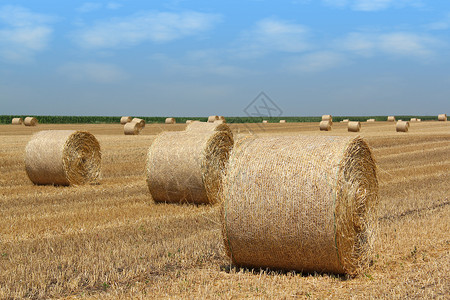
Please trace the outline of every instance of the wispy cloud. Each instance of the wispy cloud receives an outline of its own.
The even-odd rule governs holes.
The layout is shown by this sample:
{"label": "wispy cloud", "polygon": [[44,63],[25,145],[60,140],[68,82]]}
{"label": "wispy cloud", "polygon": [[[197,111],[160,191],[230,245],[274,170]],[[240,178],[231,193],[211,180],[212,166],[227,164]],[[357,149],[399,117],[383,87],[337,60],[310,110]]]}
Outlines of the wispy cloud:
{"label": "wispy cloud", "polygon": [[285,64],[285,69],[292,72],[308,73],[325,71],[326,70],[337,67],[345,63],[347,61],[342,54],[330,51],[320,51],[306,54],[299,57],[292,58],[288,60]]}
{"label": "wispy cloud", "polygon": [[101,9],[104,8],[111,10],[115,10],[123,6],[119,3],[113,2],[105,3],[107,4],[96,2],[86,2],[81,5],[81,6],[77,8],[77,11],[81,13],[88,13],[96,11]]}
{"label": "wispy cloud", "polygon": [[344,7],[348,7],[353,10],[360,11],[379,11],[384,10],[390,8],[399,8],[403,7],[412,6],[417,7],[423,5],[423,0],[322,0],[323,3],[328,6],[344,8]]}
{"label": "wispy cloud", "polygon": [[434,30],[445,30],[450,29],[450,13],[447,13],[445,17],[438,21],[428,24],[425,26],[427,29]]}
{"label": "wispy cloud", "polygon": [[110,19],[106,21],[99,21],[93,25],[81,29],[73,34],[74,40],[80,47],[91,49],[112,48],[125,48],[137,45],[144,42],[151,42],[162,43],[197,34],[211,29],[221,18],[219,15],[202,13],[190,11],[188,12],[175,13],[169,12],[145,12],[137,13],[127,17]]}
{"label": "wispy cloud", "polygon": [[271,52],[279,52],[298,53],[310,49],[311,46],[308,40],[309,31],[305,26],[287,21],[268,18],[258,21],[253,29],[242,32],[239,42],[240,46],[236,49],[238,56],[246,57],[259,57],[267,54]]}
{"label": "wispy cloud", "polygon": [[47,48],[53,31],[52,27],[48,25],[57,19],[43,14],[35,13],[25,8],[18,6],[13,6],[9,5],[0,7],[0,22],[5,25],[0,31],[0,58],[5,61],[13,63],[23,63],[31,61],[35,54]]}
{"label": "wispy cloud", "polygon": [[70,62],[63,65],[58,69],[59,73],[67,77],[72,80],[81,81],[89,81],[99,83],[114,83],[125,79],[129,76],[125,72],[115,65],[111,64],[104,63],[90,62]]}

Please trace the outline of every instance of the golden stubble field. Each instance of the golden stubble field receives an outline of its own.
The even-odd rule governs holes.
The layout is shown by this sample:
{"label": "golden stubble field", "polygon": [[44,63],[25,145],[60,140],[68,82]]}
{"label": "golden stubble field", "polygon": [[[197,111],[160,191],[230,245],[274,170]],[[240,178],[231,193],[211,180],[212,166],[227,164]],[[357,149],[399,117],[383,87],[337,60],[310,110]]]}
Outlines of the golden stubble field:
{"label": "golden stubble field", "polygon": [[[147,125],[140,136],[124,136],[122,125],[39,125],[33,128],[0,124],[0,299],[31,298],[245,298],[437,298],[448,298],[450,291],[450,122],[430,122],[412,123],[409,133],[396,133],[394,123],[378,122],[369,124],[364,123],[360,135],[367,139],[378,162],[380,187],[379,232],[373,265],[365,273],[353,278],[328,274],[304,274],[263,270],[236,269],[230,266],[222,246],[219,206],[155,204],[149,194],[145,179],[146,153],[156,134],[164,130],[183,130],[186,125]],[[102,179],[100,185],[72,187],[34,186],[25,174],[24,149],[32,133],[48,129],[71,129],[88,130],[96,136],[102,147]],[[318,123],[289,123],[281,124],[232,124],[232,130],[238,138],[252,132],[259,135],[349,135],[344,124],[334,124],[332,132],[318,132]]]}

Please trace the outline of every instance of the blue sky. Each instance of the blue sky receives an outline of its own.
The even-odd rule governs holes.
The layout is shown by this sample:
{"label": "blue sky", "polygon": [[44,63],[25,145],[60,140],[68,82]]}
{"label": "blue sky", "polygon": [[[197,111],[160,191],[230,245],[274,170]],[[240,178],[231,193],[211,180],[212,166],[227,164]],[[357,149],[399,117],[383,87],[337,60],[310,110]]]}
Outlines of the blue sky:
{"label": "blue sky", "polygon": [[243,116],[245,107],[263,90],[287,116],[340,115],[381,115],[394,114],[431,115],[450,112],[450,2],[446,0],[427,1],[417,0],[370,0],[224,1],[91,1],[6,1],[0,0],[0,114],[73,115],[204,116],[215,114],[230,116]]}

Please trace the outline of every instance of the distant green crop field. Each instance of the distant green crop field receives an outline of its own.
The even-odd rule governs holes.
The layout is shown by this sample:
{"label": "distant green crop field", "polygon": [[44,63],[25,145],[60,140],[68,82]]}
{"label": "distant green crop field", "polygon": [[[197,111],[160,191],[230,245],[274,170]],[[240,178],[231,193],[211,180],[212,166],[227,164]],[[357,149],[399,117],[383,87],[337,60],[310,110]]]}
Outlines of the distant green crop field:
{"label": "distant green crop field", "polygon": [[[24,118],[28,116],[32,116],[37,118],[39,123],[44,124],[98,124],[119,123],[121,116],[53,116],[25,115],[0,115],[0,124],[10,124],[12,119],[16,117]],[[277,123],[281,120],[286,120],[286,122],[320,122],[321,116],[301,117],[290,116],[282,117],[245,117],[226,117],[227,123],[260,123],[264,120],[266,120],[270,123]],[[378,121],[385,121],[388,116],[333,116],[333,121],[338,122],[345,119],[349,119],[351,121],[365,121],[368,119],[374,119]],[[437,116],[424,116],[400,115],[395,117],[398,119],[408,120],[411,118],[420,118],[423,120],[437,120]],[[139,116],[149,124],[154,123],[165,123],[165,117],[151,117]],[[207,121],[207,117],[176,117],[177,123],[184,123],[188,120],[192,120]]]}

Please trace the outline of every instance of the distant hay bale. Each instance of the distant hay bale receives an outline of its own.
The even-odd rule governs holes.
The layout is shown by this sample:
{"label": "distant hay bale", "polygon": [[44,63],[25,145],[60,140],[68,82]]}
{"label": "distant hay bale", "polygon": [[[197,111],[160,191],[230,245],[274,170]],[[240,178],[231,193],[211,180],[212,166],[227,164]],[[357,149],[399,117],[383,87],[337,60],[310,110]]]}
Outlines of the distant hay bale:
{"label": "distant hay bale", "polygon": [[132,123],[138,123],[139,126],[141,130],[142,129],[144,128],[146,124],[145,120],[138,118],[133,118],[131,122]]}
{"label": "distant hay bale", "polygon": [[41,131],[33,135],[26,147],[25,162],[27,175],[33,183],[38,184],[69,185],[78,185],[97,182],[100,175],[101,161],[101,157],[100,146],[96,138],[90,133],[85,131],[63,130],[49,130],[47,131]]}
{"label": "distant hay bale", "polygon": [[227,119],[223,116],[219,116],[219,120],[225,122],[223,123],[227,123],[226,120]]}
{"label": "distant hay bale", "polygon": [[228,160],[229,154],[233,146],[233,138],[225,131],[195,132],[187,131],[179,132],[163,132],[157,136],[148,151],[147,168],[147,182],[150,193],[155,202],[194,203],[198,204],[217,203],[222,181],[222,173]]}
{"label": "distant hay bale", "polygon": [[138,122],[129,122],[124,125],[124,134],[127,135],[139,135],[142,128]]}
{"label": "distant hay bale", "polygon": [[349,119],[345,119],[341,122],[348,123],[349,121]]}
{"label": "distant hay bale", "polygon": [[445,114],[439,114],[438,117],[438,121],[447,121],[447,115]]}
{"label": "distant hay bale", "polygon": [[408,132],[410,123],[407,121],[399,121],[401,120],[397,121],[396,126],[396,131],[399,132]]}
{"label": "distant hay bale", "polygon": [[353,121],[348,123],[348,131],[351,132],[359,132],[361,127],[361,125],[359,121]]}
{"label": "distant hay bale", "polygon": [[286,120],[280,120],[279,123],[286,123]]}
{"label": "distant hay bale", "polygon": [[38,120],[34,117],[26,117],[24,121],[24,125],[27,126],[36,126],[38,124]]}
{"label": "distant hay bale", "polygon": [[262,123],[264,123],[264,124],[269,122],[267,120],[263,120]]}
{"label": "distant hay bale", "polygon": [[326,121],[329,120],[332,126],[333,121],[332,120],[332,115],[322,115],[322,121]]}
{"label": "distant hay bale", "polygon": [[186,120],[186,124],[190,124],[192,121],[193,120]]}
{"label": "distant hay bale", "polygon": [[395,122],[395,116],[388,116],[387,119],[387,121],[391,122]]}
{"label": "distant hay bale", "polygon": [[170,117],[165,119],[165,124],[175,124],[176,122],[175,118],[172,118]]}
{"label": "distant hay bale", "polygon": [[421,122],[421,119],[419,118],[415,121],[420,122]]}
{"label": "distant hay bale", "polygon": [[375,122],[375,119],[367,119],[367,122]]}
{"label": "distant hay bale", "polygon": [[330,120],[324,120],[326,121],[321,121],[319,125],[320,129],[320,131],[330,131],[331,129],[331,124],[332,124]]}
{"label": "distant hay bale", "polygon": [[378,185],[375,162],[370,149],[366,142],[361,138],[321,136],[283,136],[279,137],[249,138],[237,143],[230,157],[226,174],[223,179],[222,204],[222,231],[226,252],[234,265],[258,268],[270,268],[311,272],[327,272],[357,274],[370,263],[377,219]]}
{"label": "distant hay bale", "polygon": [[417,120],[417,118],[412,118],[411,117],[410,122],[416,122]]}
{"label": "distant hay bale", "polygon": [[132,121],[132,118],[129,116],[122,116],[120,120],[120,123],[123,125]]}
{"label": "distant hay bale", "polygon": [[217,121],[213,123],[201,122],[193,122],[188,125],[185,130],[188,132],[207,132],[220,131],[224,131],[228,133],[233,138],[233,134],[229,126],[225,123],[218,121]]}
{"label": "distant hay bale", "polygon": [[23,123],[23,122],[22,118],[13,118],[11,124],[14,125],[22,125]]}
{"label": "distant hay bale", "polygon": [[219,120],[219,116],[215,115],[211,116],[210,117],[209,115],[208,120],[207,122],[211,122],[211,123],[217,120]]}

